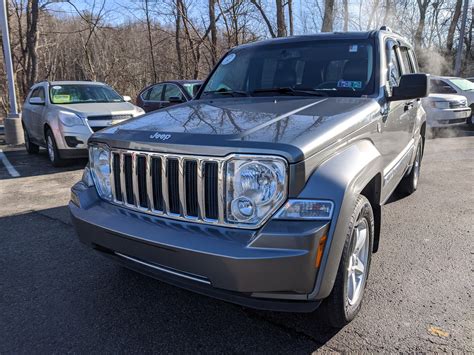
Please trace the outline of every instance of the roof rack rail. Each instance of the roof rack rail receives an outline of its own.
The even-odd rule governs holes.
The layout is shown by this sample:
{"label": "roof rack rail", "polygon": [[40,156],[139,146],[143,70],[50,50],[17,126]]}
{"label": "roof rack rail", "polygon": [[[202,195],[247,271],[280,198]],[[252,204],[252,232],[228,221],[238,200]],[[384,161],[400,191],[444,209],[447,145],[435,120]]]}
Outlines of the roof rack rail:
{"label": "roof rack rail", "polygon": [[385,25],[384,25],[380,27],[380,30],[384,31],[393,32],[390,27],[389,27]]}

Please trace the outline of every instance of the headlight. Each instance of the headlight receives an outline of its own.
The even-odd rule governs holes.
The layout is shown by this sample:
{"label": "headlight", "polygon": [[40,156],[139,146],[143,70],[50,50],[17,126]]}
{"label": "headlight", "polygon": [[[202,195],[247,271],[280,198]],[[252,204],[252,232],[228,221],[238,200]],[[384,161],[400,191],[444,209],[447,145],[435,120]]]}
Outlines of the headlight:
{"label": "headlight", "polygon": [[92,145],[89,149],[89,154],[90,166],[92,177],[98,193],[100,197],[109,200],[112,198],[110,176],[111,172],[110,165],[110,153],[108,147],[104,145]]}
{"label": "headlight", "polygon": [[69,127],[75,126],[79,126],[84,125],[84,122],[82,118],[75,114],[70,112],[64,111],[60,111],[59,114],[59,119],[62,124]]}
{"label": "headlight", "polygon": [[139,116],[146,113],[145,112],[142,108],[141,108],[137,106],[136,109],[136,114],[133,116],[137,117],[135,116]]}
{"label": "headlight", "polygon": [[226,174],[226,214],[227,222],[237,224],[254,225],[258,225],[268,217],[278,208],[279,208],[286,198],[287,192],[287,164],[284,159],[276,157],[250,157],[240,156],[240,157],[232,159],[227,163]]}

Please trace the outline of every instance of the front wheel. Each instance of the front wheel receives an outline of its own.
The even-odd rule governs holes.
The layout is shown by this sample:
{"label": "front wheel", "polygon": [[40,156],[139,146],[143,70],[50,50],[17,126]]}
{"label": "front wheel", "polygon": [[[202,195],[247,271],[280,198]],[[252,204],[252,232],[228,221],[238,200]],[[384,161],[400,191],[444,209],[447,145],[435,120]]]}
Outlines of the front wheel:
{"label": "front wheel", "polygon": [[54,136],[51,130],[49,128],[46,133],[46,140],[48,156],[50,161],[54,167],[60,167],[64,165],[65,164],[65,160],[60,157],[59,153]]}
{"label": "front wheel", "polygon": [[341,328],[353,320],[360,310],[370,266],[373,245],[374,227],[374,217],[372,208],[370,203],[365,196],[359,195],[354,208],[347,233],[343,251],[332,292],[328,298],[323,301],[321,310],[328,321],[333,327]]}

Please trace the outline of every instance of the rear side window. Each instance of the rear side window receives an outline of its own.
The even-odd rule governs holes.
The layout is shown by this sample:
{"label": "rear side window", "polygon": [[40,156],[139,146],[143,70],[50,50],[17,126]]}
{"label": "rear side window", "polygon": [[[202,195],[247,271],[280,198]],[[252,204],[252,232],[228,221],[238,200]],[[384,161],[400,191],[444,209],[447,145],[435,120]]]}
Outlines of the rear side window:
{"label": "rear side window", "polygon": [[151,101],[161,101],[162,99],[162,94],[164,85],[160,84],[152,87],[148,97],[147,99]]}
{"label": "rear side window", "polygon": [[449,85],[443,81],[441,80],[435,79],[431,79],[430,82],[430,92],[432,93],[445,94],[456,94],[456,91]]}
{"label": "rear side window", "polygon": [[167,84],[165,90],[164,99],[162,100],[167,101],[169,101],[171,97],[177,97],[183,100],[185,99],[184,96],[178,86],[173,84]]}

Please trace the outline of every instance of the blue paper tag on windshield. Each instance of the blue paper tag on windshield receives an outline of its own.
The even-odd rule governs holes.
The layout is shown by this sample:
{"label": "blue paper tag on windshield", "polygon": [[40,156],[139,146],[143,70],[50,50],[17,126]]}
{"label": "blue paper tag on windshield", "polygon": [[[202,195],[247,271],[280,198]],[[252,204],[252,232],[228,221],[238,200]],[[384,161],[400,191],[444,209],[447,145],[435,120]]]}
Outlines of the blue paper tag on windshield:
{"label": "blue paper tag on windshield", "polygon": [[337,87],[340,88],[345,88],[358,89],[362,89],[362,82],[360,81],[349,81],[339,80],[337,84]]}

